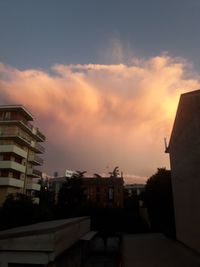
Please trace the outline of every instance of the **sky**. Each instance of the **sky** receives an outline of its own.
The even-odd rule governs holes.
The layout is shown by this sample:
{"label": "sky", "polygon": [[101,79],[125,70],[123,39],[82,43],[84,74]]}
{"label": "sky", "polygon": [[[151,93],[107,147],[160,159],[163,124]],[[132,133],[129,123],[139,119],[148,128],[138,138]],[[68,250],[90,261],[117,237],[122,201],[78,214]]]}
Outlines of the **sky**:
{"label": "sky", "polygon": [[105,174],[112,170],[117,166],[131,182],[141,182],[154,173],[158,167],[169,167],[168,155],[164,154],[164,138],[169,139],[180,94],[189,91],[199,88],[200,56],[199,52],[200,38],[199,30],[200,18],[200,2],[196,0],[150,0],[41,0],[0,0],[0,104],[23,104],[34,115],[35,123],[46,136],[44,171],[52,175],[55,170],[62,176],[65,169],[80,170],[87,170],[88,174],[98,173]]}

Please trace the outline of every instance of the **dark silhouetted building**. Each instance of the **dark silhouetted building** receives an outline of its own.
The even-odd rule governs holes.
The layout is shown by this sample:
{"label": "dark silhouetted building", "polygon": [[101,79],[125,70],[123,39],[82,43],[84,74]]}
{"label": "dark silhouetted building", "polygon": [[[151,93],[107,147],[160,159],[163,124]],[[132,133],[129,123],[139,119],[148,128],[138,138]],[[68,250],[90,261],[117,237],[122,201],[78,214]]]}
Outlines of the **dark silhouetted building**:
{"label": "dark silhouetted building", "polygon": [[199,206],[200,202],[200,90],[187,93],[181,95],[178,107],[169,145],[166,152],[169,153],[171,166],[173,195],[175,212],[176,229],[177,239],[192,248],[200,252],[200,210]]}
{"label": "dark silhouetted building", "polygon": [[[99,177],[86,177],[82,178],[82,186],[84,195],[86,200],[91,204],[97,207],[106,208],[122,208],[123,206],[123,178],[121,177],[114,178],[106,177],[101,178]],[[53,178],[49,179],[50,189],[51,190],[55,193],[55,201],[57,201],[58,194],[60,189],[62,186],[62,184],[66,182],[66,177],[56,177],[58,178]]]}

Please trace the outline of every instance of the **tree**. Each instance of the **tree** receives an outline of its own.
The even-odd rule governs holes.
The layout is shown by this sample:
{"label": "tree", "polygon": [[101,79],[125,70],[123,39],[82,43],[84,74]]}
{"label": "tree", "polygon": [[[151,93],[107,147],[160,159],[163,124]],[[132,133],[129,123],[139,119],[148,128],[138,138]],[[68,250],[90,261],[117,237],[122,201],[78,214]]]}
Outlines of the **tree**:
{"label": "tree", "polygon": [[58,194],[58,206],[62,211],[63,215],[67,213],[69,214],[67,215],[74,214],[80,212],[82,206],[83,200],[83,196],[82,179],[84,176],[85,172],[86,171],[82,172],[77,171],[73,176],[69,178],[67,176],[65,184],[64,182]]}
{"label": "tree", "polygon": [[97,173],[94,173],[94,177],[97,178],[102,178],[102,176]]}
{"label": "tree", "polygon": [[42,221],[46,220],[50,220],[54,218],[55,202],[55,195],[53,191],[49,189],[49,183],[48,178],[44,179],[45,178],[41,178],[38,182],[41,186],[41,187],[40,191],[38,191],[36,196],[39,197],[40,201],[39,199],[38,215],[40,220]]}
{"label": "tree", "polygon": [[119,175],[119,167],[115,167],[113,171],[108,173],[110,174],[110,178],[117,178]]}
{"label": "tree", "polygon": [[171,182],[171,174],[170,170],[166,170],[165,168],[158,168],[156,173],[150,177],[147,181],[145,188],[144,197],[145,201],[148,211],[151,223],[152,231],[161,231],[172,237],[175,237],[175,222],[174,215],[173,198]]}
{"label": "tree", "polygon": [[38,205],[33,203],[33,202],[32,198],[27,196],[27,195],[22,194],[19,193],[15,194],[9,194],[2,206],[1,210],[0,219],[0,223],[1,229],[11,228],[23,225],[27,225],[30,224],[37,222],[37,213]]}

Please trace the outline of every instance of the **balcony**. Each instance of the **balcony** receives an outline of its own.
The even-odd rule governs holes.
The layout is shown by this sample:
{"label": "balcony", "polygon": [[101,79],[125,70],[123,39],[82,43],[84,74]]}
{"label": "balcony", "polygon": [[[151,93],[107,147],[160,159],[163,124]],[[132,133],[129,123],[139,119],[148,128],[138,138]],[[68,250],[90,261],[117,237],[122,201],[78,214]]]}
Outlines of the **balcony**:
{"label": "balcony", "polygon": [[0,132],[0,139],[16,139],[19,143],[32,148],[36,153],[44,153],[45,150],[43,146],[39,144],[35,141],[29,140],[26,138],[16,129],[17,130],[7,131]]}
{"label": "balcony", "polygon": [[27,174],[28,176],[37,177],[39,178],[42,177],[42,172],[38,170],[31,168],[30,167],[27,171]]}
{"label": "balcony", "polygon": [[38,141],[43,142],[45,141],[45,137],[44,134],[41,133],[38,128],[35,127],[29,123],[27,123],[20,121],[22,123],[27,127],[28,127],[28,128],[37,140]]}
{"label": "balcony", "polygon": [[28,160],[31,162],[33,163],[31,164],[38,165],[42,165],[43,163],[43,159],[36,155],[30,155]]}
{"label": "balcony", "polygon": [[44,153],[45,150],[44,147],[37,143],[38,142],[31,141],[31,148],[37,153]]}
{"label": "balcony", "polygon": [[18,143],[19,142],[21,144],[25,145],[26,146],[30,146],[31,144],[31,140],[26,139],[20,132],[16,129],[17,130],[7,131],[0,132],[0,139],[16,139]]}
{"label": "balcony", "polygon": [[45,137],[44,134],[41,133],[38,128],[34,127],[33,125],[26,121],[22,120],[11,119],[7,119],[3,118],[4,119],[0,119],[0,123],[1,125],[3,121],[4,126],[5,124],[10,125],[17,125],[28,133],[32,135],[32,137],[36,139],[36,140],[40,142],[44,142],[45,141]]}
{"label": "balcony", "polygon": [[13,153],[22,157],[23,158],[27,158],[27,152],[22,149],[19,147],[15,145],[0,145],[0,152],[7,153]]}
{"label": "balcony", "polygon": [[27,184],[26,188],[27,190],[31,190],[40,191],[41,187],[41,185],[39,184],[33,183],[31,182]]}
{"label": "balcony", "polygon": [[33,173],[35,177],[42,177],[42,172],[36,169],[33,169]]}
{"label": "balcony", "polygon": [[0,177],[0,186],[9,186],[19,188],[23,188],[24,186],[24,181],[22,180],[17,179],[13,178],[4,177]]}
{"label": "balcony", "polygon": [[40,132],[38,128],[37,129],[37,136],[42,140],[40,141],[45,141],[46,137],[45,139],[45,135]]}
{"label": "balcony", "polygon": [[16,162],[12,161],[0,161],[0,169],[10,169],[23,173],[25,173],[25,166]]}

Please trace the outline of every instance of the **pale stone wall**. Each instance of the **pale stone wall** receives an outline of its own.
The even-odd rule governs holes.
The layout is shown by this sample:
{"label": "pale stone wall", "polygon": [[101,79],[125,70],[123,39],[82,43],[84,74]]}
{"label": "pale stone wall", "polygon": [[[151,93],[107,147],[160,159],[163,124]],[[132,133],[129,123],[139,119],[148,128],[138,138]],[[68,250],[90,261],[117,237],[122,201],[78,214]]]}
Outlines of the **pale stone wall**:
{"label": "pale stone wall", "polygon": [[172,176],[172,183],[174,202],[175,215],[177,238],[180,241],[199,252],[200,252],[200,210],[199,206],[200,202],[200,92],[197,94],[188,94],[182,95],[173,130],[169,148],[171,166]]}
{"label": "pale stone wall", "polygon": [[82,237],[90,231],[90,217],[78,217],[80,218],[75,218],[53,221],[44,222],[26,226],[16,228],[3,231],[0,232],[0,267],[4,264],[3,266],[10,266],[7,264],[22,264],[20,265],[27,264],[25,266],[29,266],[28,264],[40,264],[45,266],[49,263],[54,262],[56,258],[79,241]]}

